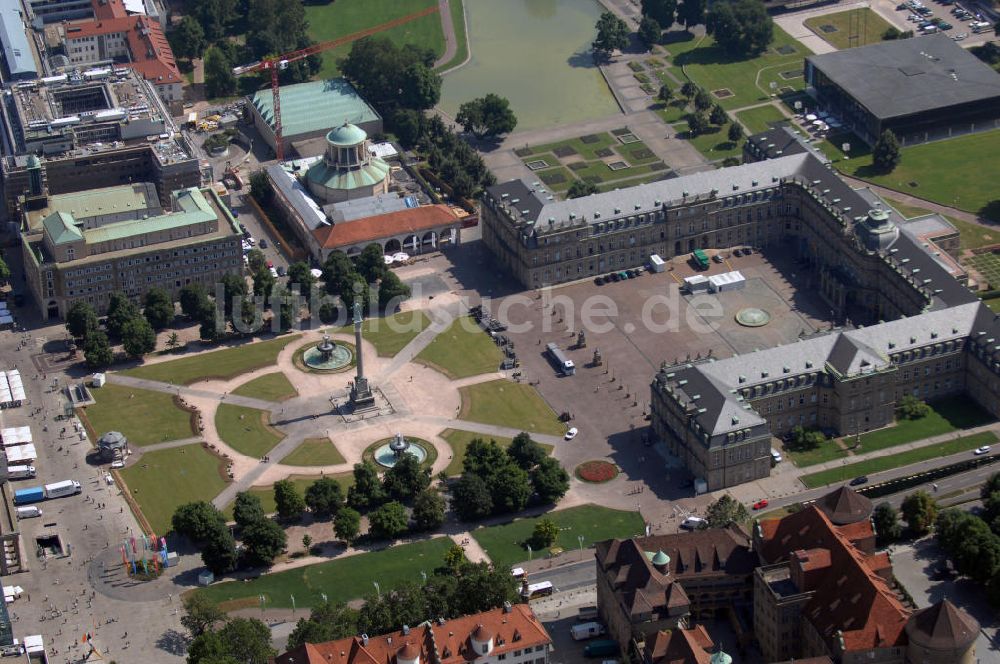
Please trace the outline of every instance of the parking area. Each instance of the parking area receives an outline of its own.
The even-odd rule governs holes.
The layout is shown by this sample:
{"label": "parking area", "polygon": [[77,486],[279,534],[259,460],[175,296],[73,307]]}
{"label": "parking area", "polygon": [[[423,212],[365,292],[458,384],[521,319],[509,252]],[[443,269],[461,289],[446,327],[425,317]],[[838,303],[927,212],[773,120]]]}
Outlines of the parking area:
{"label": "parking area", "polygon": [[905,0],[895,7],[898,16],[908,22],[909,28],[917,35],[943,32],[956,41],[968,45],[983,43],[993,37],[993,24],[973,5],[966,6],[952,0],[929,0],[925,3],[921,0]]}

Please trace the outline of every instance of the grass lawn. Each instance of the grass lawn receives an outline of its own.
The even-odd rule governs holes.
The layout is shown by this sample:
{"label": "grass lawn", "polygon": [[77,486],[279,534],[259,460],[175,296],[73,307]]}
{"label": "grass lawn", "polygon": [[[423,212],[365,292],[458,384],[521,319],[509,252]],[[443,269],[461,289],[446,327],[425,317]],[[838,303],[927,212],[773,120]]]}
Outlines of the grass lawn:
{"label": "grass lawn", "polygon": [[[341,2],[314,4],[305,3],[305,15],[309,26],[308,35],[318,42],[328,41],[384,23],[422,10],[437,4],[434,0],[368,0],[364,2]],[[389,38],[398,45],[411,43],[432,49],[439,57],[444,51],[444,39],[440,15],[436,12],[378,34]],[[338,75],[336,62],[350,51],[351,44],[346,44],[320,54],[324,64],[317,78],[325,78]]]}
{"label": "grass lawn", "polygon": [[868,460],[803,476],[800,479],[807,488],[814,488],[860,476],[892,469],[969,450],[996,442],[997,438],[993,432],[987,431],[899,453]]}
{"label": "grass lawn", "polygon": [[462,0],[451,0],[449,4],[453,27],[456,39],[457,45],[455,56],[450,60],[437,69],[443,71],[463,63],[468,55],[464,8]]}
{"label": "grass lawn", "polygon": [[[408,344],[422,331],[429,325],[430,321],[426,314],[420,310],[400,312],[388,317],[378,317],[365,319],[362,324],[362,337],[374,346],[379,356],[386,357],[392,357]],[[336,329],[337,333],[353,334],[353,324]]]}
{"label": "grass lawn", "polygon": [[279,372],[263,375],[240,386],[233,390],[233,394],[270,401],[282,401],[297,396],[297,391],[284,374]]}
{"label": "grass lawn", "polygon": [[682,99],[674,99],[668,105],[659,104],[653,109],[656,113],[665,123],[672,124],[683,120],[688,112],[687,103]]}
{"label": "grass lawn", "polygon": [[201,500],[210,501],[225,488],[227,482],[224,478],[224,461],[196,443],[176,448],[153,451],[142,455],[138,462],[120,471],[131,497],[137,502],[156,534],[163,534],[170,530],[170,521],[175,510],[181,504]]}
{"label": "grass lawn", "polygon": [[994,170],[981,165],[994,162],[1000,147],[1000,129],[901,149],[901,163],[889,174],[875,173],[870,155],[847,161],[838,161],[835,166],[843,172],[879,185],[963,210],[1000,219],[1000,179],[996,178]]}
{"label": "grass lawn", "polygon": [[992,290],[1000,287],[1000,257],[991,252],[972,256],[968,261],[988,282],[988,288]]}
{"label": "grass lawn", "polygon": [[708,159],[713,161],[741,155],[742,151],[741,147],[742,141],[733,143],[728,140],[728,124],[721,127],[712,126],[707,133],[701,134],[695,137],[690,137],[687,130],[687,125],[684,121],[673,125],[678,137],[689,142]]}
{"label": "grass lawn", "polygon": [[[772,94],[791,91],[804,89],[804,80],[802,73],[804,57],[812,52],[775,25],[773,41],[767,50],[759,56],[747,59],[734,59],[715,45],[711,37],[674,42],[667,45],[675,66],[681,66],[685,75],[710,93],[725,89],[730,91],[732,95],[721,97],[713,94],[713,101],[718,101],[726,110],[739,108],[770,99]],[[772,91],[770,85],[773,81],[777,87]],[[789,78],[782,77],[781,73],[787,73]]]}
{"label": "grass lawn", "polygon": [[[1000,238],[1000,234],[987,227],[961,220],[947,215],[943,215],[960,232],[960,245],[962,249],[973,249],[997,243]],[[933,213],[925,208],[905,204],[889,197],[884,198],[902,215],[907,218],[911,218]]]}
{"label": "grass lawn", "polygon": [[[597,138],[591,142],[584,142],[581,137],[569,139],[553,143],[530,147],[530,154],[536,156],[545,153],[552,153],[561,148],[571,148],[586,160],[600,159],[596,151],[621,144],[613,135],[607,132],[592,135]],[[529,153],[518,153],[522,158]]]}
{"label": "grass lawn", "polygon": [[266,423],[267,412],[261,410],[230,404],[220,404],[216,412],[215,425],[222,440],[236,451],[251,457],[258,458],[264,456],[282,439],[281,435]]}
{"label": "grass lawn", "polygon": [[[931,403],[931,412],[926,416],[917,420],[898,419],[895,426],[861,435],[861,454],[927,438],[954,431],[983,425],[993,421],[994,419],[969,400],[957,396]],[[843,439],[847,447],[854,444],[854,437],[847,436]]]}
{"label": "grass lawn", "polygon": [[83,409],[95,439],[109,431],[118,431],[124,434],[131,445],[142,446],[191,437],[197,435],[192,426],[191,413],[178,407],[170,394],[107,383],[102,387],[90,389],[97,403]]}
{"label": "grass lawn", "polygon": [[187,385],[202,380],[215,379],[228,380],[247,372],[273,365],[277,356],[285,346],[300,339],[302,335],[287,335],[271,340],[247,344],[146,366],[142,366],[122,372],[123,375],[181,385]]}
{"label": "grass lawn", "polygon": [[840,50],[881,42],[882,36],[891,25],[874,11],[868,8],[862,8],[810,18],[804,21],[804,25],[825,41]]}
{"label": "grass lawn", "polygon": [[451,325],[440,333],[417,355],[416,360],[443,373],[453,380],[498,370],[503,354],[490,337],[475,322],[471,317],[463,317],[455,320]]}
{"label": "grass lawn", "polygon": [[[462,466],[469,443],[474,439],[479,438],[486,440],[493,440],[506,449],[511,443],[511,438],[492,436],[485,436],[475,432],[452,429],[447,429],[440,434],[453,450],[452,460],[444,471],[450,476],[459,476],[462,471]],[[544,449],[550,455],[554,447],[548,444],[538,443]]]}
{"label": "grass lawn", "polygon": [[787,123],[788,119],[775,107],[771,105],[768,105],[742,111],[736,114],[738,119],[744,126],[749,134],[753,134],[765,131],[771,128],[774,124],[783,122]]}
{"label": "grass lawn", "polygon": [[[499,567],[509,567],[530,557],[523,543],[531,537],[535,524],[542,518],[552,519],[562,530],[555,545],[564,549],[578,548],[580,544],[578,537],[583,535],[583,547],[591,547],[595,542],[613,538],[625,538],[642,535],[644,531],[644,521],[638,512],[614,510],[595,505],[589,504],[547,513],[541,517],[519,519],[507,524],[475,529],[472,535],[486,551],[495,565]],[[533,556],[538,557],[540,552],[534,552]]]}
{"label": "grass lawn", "polygon": [[297,608],[307,608],[322,601],[321,594],[326,594],[330,602],[345,602],[375,593],[373,582],[378,581],[383,593],[405,581],[420,580],[420,570],[429,573],[443,564],[444,554],[454,544],[445,536],[338,559],[263,576],[247,582],[237,581],[222,583],[196,591],[212,602],[220,603],[225,610],[259,607],[259,595],[265,595],[267,608],[290,608],[294,595]]}
{"label": "grass lawn", "polygon": [[325,466],[346,463],[344,458],[329,438],[320,437],[306,439],[290,454],[284,457],[281,462],[283,465],[300,466]]}
{"label": "grass lawn", "polygon": [[801,468],[842,458],[847,456],[847,451],[841,448],[835,439],[828,439],[815,449],[804,451],[796,451],[790,450],[786,447],[784,451],[787,457],[790,458],[795,465]]}
{"label": "grass lawn", "polygon": [[[259,497],[265,514],[271,514],[277,511],[274,495],[273,485],[266,486],[250,487],[249,492]],[[290,475],[286,479],[290,480],[299,494],[304,496],[307,488],[322,475]],[[347,473],[328,475],[340,484],[345,496],[348,489],[353,483],[353,473]],[[222,511],[228,520],[233,520],[233,503],[229,503]]]}
{"label": "grass lawn", "polygon": [[462,403],[459,419],[507,427],[517,430],[562,436],[566,429],[549,406],[532,386],[499,379],[460,388]]}

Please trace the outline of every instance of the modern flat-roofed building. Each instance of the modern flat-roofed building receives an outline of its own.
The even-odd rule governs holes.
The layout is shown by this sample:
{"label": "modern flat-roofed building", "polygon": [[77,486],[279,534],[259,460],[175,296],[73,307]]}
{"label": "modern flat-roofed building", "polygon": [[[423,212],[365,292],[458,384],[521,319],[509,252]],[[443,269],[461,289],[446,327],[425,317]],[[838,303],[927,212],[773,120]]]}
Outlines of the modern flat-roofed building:
{"label": "modern flat-roofed building", "polygon": [[904,142],[914,142],[1000,127],[1000,74],[961,47],[944,33],[913,39],[892,40],[866,46],[805,57],[806,90],[815,97],[821,106],[839,118],[842,125],[872,145],[885,129],[891,130]]}
{"label": "modern flat-roofed building", "polygon": [[74,71],[28,83],[15,83],[1,105],[3,156],[0,163],[3,179],[4,202],[9,222],[22,218],[19,210],[32,206],[31,201],[53,195],[138,182],[151,182],[156,185],[162,207],[169,208],[172,191],[202,184],[199,166],[182,136],[177,132],[169,113],[148,82],[131,69],[104,67],[91,70]]}
{"label": "modern flat-roofed building", "polygon": [[71,306],[78,301],[90,303],[99,314],[104,314],[112,292],[120,292],[137,301],[153,286],[161,287],[176,298],[181,288],[192,283],[200,283],[210,290],[225,274],[242,272],[241,233],[230,212],[210,187],[182,189],[173,193],[169,213],[163,213],[151,184],[140,184],[50,197],[45,207],[28,213],[23,223],[22,252],[28,286],[43,319],[64,317]]}
{"label": "modern flat-roofed building", "polygon": [[0,47],[2,47],[4,70],[4,81],[36,79],[38,73],[38,65],[35,60],[33,48],[29,42],[27,21],[24,14],[20,0],[0,0]]}

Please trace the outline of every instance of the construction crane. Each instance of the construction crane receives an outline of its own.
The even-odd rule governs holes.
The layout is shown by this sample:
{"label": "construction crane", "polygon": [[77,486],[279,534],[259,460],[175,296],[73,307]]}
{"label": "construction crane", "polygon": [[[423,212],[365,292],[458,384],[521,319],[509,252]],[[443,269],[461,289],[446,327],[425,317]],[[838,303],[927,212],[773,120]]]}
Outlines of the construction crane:
{"label": "construction crane", "polygon": [[278,161],[283,161],[282,122],[281,118],[278,73],[287,68],[289,64],[302,60],[308,57],[392,28],[399,26],[439,11],[439,6],[435,4],[425,9],[342,37],[276,56],[272,56],[251,64],[233,68],[233,73],[238,76],[246,73],[270,71],[274,114],[274,130],[276,141],[276,150]]}

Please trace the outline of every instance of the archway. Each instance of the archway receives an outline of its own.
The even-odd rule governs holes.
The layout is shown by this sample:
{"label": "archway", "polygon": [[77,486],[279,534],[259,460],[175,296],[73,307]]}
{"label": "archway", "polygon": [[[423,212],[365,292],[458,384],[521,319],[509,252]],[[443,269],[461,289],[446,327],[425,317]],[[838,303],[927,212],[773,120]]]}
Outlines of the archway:
{"label": "archway", "polygon": [[404,239],[403,244],[404,250],[409,250],[415,252],[417,251],[420,245],[420,239],[415,235],[411,234]]}
{"label": "archway", "polygon": [[428,247],[428,246],[432,249],[436,248],[437,244],[438,237],[437,233],[433,231],[428,231],[430,232],[425,233],[422,239],[421,243],[423,247]]}
{"label": "archway", "polygon": [[362,252],[360,251],[362,250],[355,246],[350,248],[346,251],[346,255],[350,256],[354,256],[358,255]]}
{"label": "archway", "polygon": [[386,241],[384,249],[384,254],[389,255],[402,251],[402,246],[399,240],[395,238]]}

